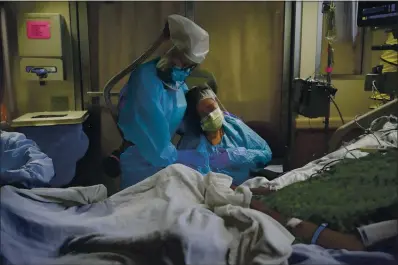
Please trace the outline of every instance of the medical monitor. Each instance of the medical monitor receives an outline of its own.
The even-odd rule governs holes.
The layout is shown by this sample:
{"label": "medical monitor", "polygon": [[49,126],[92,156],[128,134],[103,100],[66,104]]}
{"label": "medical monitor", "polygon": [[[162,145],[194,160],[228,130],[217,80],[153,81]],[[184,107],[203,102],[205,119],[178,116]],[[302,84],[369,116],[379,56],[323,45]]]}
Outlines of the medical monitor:
{"label": "medical monitor", "polygon": [[386,27],[390,28],[398,24],[398,1],[359,1],[358,6],[357,25],[360,27]]}

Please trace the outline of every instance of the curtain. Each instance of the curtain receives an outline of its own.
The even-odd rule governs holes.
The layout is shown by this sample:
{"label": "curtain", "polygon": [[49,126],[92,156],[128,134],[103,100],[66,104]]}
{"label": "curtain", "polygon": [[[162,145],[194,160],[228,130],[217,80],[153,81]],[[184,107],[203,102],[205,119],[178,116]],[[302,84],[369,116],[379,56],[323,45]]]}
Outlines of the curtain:
{"label": "curtain", "polygon": [[[164,27],[167,17],[172,14],[184,14],[185,6],[185,2],[168,2],[158,1],[154,2],[150,1],[144,2],[142,1],[138,2],[114,2],[110,3],[102,2],[88,2],[89,26],[90,51],[91,69],[91,77],[92,87],[97,87],[101,91],[108,80],[142,54],[156,39],[161,33]],[[118,91],[127,82],[129,75],[128,75],[111,91]],[[163,53],[170,47],[164,44],[151,58]]]}

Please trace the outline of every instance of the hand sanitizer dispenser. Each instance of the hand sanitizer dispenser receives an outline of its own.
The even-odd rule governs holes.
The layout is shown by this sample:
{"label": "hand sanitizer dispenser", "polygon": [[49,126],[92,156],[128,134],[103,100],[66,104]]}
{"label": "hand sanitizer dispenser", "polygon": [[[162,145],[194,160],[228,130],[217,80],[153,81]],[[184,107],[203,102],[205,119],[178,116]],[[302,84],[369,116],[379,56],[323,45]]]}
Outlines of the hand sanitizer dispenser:
{"label": "hand sanitizer dispenser", "polygon": [[20,68],[21,78],[22,78],[28,81],[40,81],[42,85],[46,81],[61,81],[65,80],[63,64],[63,50],[62,43],[63,29],[64,27],[61,15],[54,13],[25,13],[23,21],[19,21],[18,30],[18,44],[20,60]]}

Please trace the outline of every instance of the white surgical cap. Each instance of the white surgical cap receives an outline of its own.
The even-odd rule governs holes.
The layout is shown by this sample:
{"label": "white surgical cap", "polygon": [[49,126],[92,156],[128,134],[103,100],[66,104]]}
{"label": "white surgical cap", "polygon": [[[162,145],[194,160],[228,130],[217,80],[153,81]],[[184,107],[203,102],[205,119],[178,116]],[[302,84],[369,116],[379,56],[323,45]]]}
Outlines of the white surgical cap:
{"label": "white surgical cap", "polygon": [[173,14],[168,17],[168,21],[170,33],[171,40],[178,50],[182,51],[187,58],[191,61],[195,63],[200,64],[205,58],[209,51],[209,35],[207,32],[192,21],[180,15]]}

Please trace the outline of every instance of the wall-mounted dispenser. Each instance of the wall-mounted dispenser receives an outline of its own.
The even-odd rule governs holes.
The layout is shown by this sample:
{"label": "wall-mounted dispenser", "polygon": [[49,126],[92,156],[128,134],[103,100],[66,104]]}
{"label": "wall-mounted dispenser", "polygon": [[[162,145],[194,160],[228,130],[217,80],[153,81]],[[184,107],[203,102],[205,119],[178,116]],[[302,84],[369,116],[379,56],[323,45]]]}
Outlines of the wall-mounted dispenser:
{"label": "wall-mounted dispenser", "polygon": [[44,84],[47,81],[61,81],[65,80],[63,64],[63,49],[62,45],[63,27],[64,27],[61,15],[54,13],[25,13],[23,21],[18,21],[18,44],[20,60],[20,68],[21,78],[28,81],[40,81],[40,84]]}

